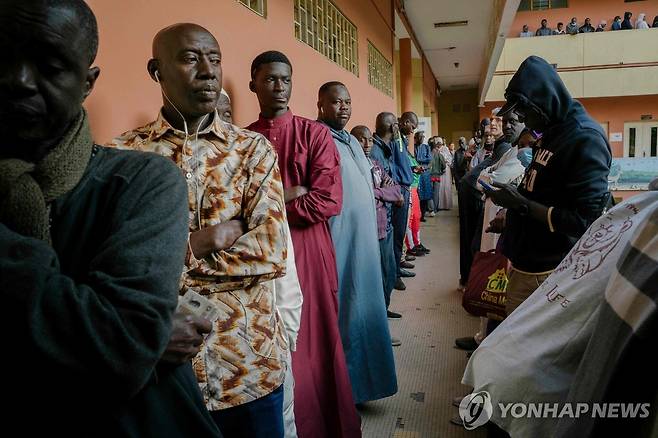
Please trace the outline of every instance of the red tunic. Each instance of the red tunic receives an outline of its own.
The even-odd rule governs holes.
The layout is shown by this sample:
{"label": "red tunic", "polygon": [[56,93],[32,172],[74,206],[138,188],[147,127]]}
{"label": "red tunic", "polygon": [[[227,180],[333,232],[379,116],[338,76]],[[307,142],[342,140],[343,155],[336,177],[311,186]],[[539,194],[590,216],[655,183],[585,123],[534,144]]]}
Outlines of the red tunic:
{"label": "red tunic", "polygon": [[278,152],[280,169],[284,188],[302,185],[309,189],[309,193],[285,204],[294,247],[297,269],[304,300],[296,350],[293,354],[293,372],[295,380],[295,415],[299,438],[312,438],[361,437],[360,422],[355,408],[344,354],[338,326],[337,281],[335,253],[327,219],[340,213],[342,205],[342,186],[339,155],[329,130],[320,123],[296,116],[289,112],[273,120],[261,118],[246,128],[260,133],[269,139]]}

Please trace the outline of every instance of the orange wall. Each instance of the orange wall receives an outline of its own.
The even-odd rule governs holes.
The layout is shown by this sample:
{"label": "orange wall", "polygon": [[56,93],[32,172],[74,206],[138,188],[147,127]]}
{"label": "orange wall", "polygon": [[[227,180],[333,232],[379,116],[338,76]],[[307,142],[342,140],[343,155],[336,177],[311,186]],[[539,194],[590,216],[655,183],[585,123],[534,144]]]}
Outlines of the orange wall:
{"label": "orange wall", "polygon": [[639,13],[647,14],[646,20],[650,27],[658,11],[658,0],[647,0],[627,3],[622,0],[568,0],[569,7],[537,11],[522,11],[518,12],[508,34],[509,37],[518,37],[524,24],[528,25],[531,31],[535,32],[540,27],[540,23],[543,18],[548,19],[548,26],[555,29],[558,22],[564,22],[565,28],[572,17],[577,17],[580,26],[584,23],[585,18],[589,17],[593,26],[596,27],[601,20],[607,21],[606,29],[610,30],[614,17],[618,15],[623,18],[624,12],[628,11],[633,13],[632,22],[636,19]]}
{"label": "orange wall", "polygon": [[290,58],[293,65],[293,93],[290,105],[294,113],[315,119],[316,115],[317,90],[322,83],[332,80],[344,81],[350,91],[353,102],[353,115],[349,126],[360,124],[373,125],[376,114],[382,111],[395,111],[396,105],[394,100],[368,84],[367,45],[368,39],[392,62],[393,58],[392,17],[392,0],[356,1],[334,0],[339,9],[356,25],[358,34],[359,77],[343,69],[294,37],[293,0],[268,0],[267,18],[262,18],[234,0],[190,0],[183,2],[176,0],[140,1],[127,0],[87,0],[95,13],[99,24],[100,38],[99,54],[96,63],[101,69],[101,75],[87,105],[96,142],[104,143],[120,133],[153,120],[156,116],[162,103],[159,87],[148,77],[146,64],[151,55],[152,38],[158,30],[178,22],[195,22],[209,29],[218,40],[223,54],[223,84],[233,100],[235,122],[242,127],[257,119],[259,111],[256,97],[248,89],[250,63],[254,57],[266,50],[280,50]]}

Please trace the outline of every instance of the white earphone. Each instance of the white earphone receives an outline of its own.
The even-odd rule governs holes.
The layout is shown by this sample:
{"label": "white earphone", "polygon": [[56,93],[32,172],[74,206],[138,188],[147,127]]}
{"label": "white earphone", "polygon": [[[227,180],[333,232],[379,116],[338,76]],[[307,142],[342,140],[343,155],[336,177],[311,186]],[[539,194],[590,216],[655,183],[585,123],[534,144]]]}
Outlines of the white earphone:
{"label": "white earphone", "polygon": [[159,74],[157,68],[154,73],[155,78],[156,82],[156,83],[160,83]]}

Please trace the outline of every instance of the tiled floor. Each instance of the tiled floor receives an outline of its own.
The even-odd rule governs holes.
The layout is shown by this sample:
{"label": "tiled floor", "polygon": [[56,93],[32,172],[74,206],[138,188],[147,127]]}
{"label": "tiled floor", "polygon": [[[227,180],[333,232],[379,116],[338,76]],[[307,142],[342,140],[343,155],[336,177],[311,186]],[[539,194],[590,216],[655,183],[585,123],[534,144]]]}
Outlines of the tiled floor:
{"label": "tiled floor", "polygon": [[396,360],[399,391],[395,396],[367,404],[361,411],[364,423],[363,436],[367,438],[480,438],[486,435],[482,429],[470,432],[461,427],[449,423],[450,418],[458,414],[458,409],[450,404],[455,396],[464,394],[469,391],[460,382],[467,360],[465,352],[454,348],[454,338],[476,333],[478,325],[478,319],[467,314],[461,307],[461,294],[457,291],[459,255],[457,207],[452,210],[440,212],[437,216],[422,223],[421,238],[423,244],[431,250],[431,254],[415,260],[417,277],[405,280],[408,289],[402,292],[394,291],[390,309],[404,315],[400,320],[389,320],[392,336],[401,339],[402,345],[394,348]]}

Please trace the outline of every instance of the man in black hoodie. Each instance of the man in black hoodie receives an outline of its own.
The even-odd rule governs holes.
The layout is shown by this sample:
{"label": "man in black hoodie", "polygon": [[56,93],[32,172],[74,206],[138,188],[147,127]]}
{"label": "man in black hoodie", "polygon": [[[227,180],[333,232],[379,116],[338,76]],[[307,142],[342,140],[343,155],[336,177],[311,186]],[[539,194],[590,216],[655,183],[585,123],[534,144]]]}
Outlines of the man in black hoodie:
{"label": "man in black hoodie", "polygon": [[507,311],[508,315],[525,300],[558,265],[577,240],[601,213],[609,198],[607,179],[611,163],[611,151],[605,135],[599,124],[590,117],[581,104],[573,99],[554,68],[541,58],[532,55],[523,62],[509,84],[505,95],[507,102],[498,114],[516,113],[528,128],[543,133],[543,137],[518,189],[508,184],[493,184],[500,190],[487,190],[487,194],[496,204],[507,208],[506,226],[502,238],[503,251],[512,264],[507,291]]}

